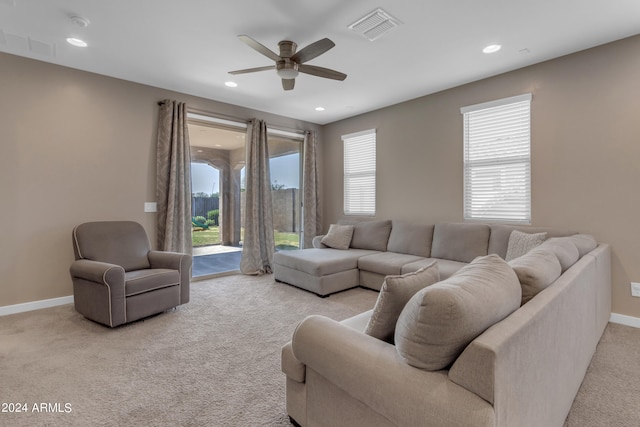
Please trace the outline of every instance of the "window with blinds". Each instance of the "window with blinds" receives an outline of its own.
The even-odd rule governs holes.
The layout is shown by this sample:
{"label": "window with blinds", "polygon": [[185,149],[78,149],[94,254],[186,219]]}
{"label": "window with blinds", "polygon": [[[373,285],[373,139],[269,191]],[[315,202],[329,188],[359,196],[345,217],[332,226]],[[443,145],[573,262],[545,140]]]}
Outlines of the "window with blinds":
{"label": "window with blinds", "polygon": [[344,147],[344,215],[350,215],[375,216],[376,200],[376,131],[373,129],[342,136]]}
{"label": "window with blinds", "polygon": [[530,113],[531,94],[527,94],[461,108],[464,120],[464,220],[499,221],[530,224],[531,220]]}

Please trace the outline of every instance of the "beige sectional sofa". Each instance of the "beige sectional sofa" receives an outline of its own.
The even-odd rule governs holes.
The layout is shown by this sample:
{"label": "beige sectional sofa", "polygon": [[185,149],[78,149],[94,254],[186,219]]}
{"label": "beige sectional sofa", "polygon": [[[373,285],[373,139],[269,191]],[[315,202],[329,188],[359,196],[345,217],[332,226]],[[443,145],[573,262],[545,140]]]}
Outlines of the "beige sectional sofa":
{"label": "beige sectional sofa", "polygon": [[413,272],[437,259],[442,280],[447,278],[476,257],[495,253],[505,258],[511,231],[515,229],[524,230],[531,233],[545,231],[551,237],[571,234],[563,231],[546,228],[520,227],[479,223],[444,223],[429,225],[390,220],[356,222],[340,221],[341,225],[354,225],[353,234],[348,250],[329,248],[321,243],[324,236],[318,236],[313,240],[314,248],[297,251],[281,251],[274,255],[274,280],[294,285],[322,296],[359,286],[379,290],[386,276]]}
{"label": "beige sectional sofa", "polygon": [[[348,250],[316,247],[278,258],[274,272],[279,279],[322,295],[360,285],[379,290],[386,276],[414,272],[436,260],[442,280],[416,293],[402,310],[395,329],[395,339],[384,341],[364,333],[371,321],[373,310],[340,322],[321,316],[309,316],[298,325],[292,340],[282,348],[282,369],[286,376],[287,414],[301,426],[562,426],[610,315],[611,274],[609,245],[550,229],[469,223],[451,223],[428,226],[389,221],[373,221],[363,225],[355,224],[352,241]],[[421,367],[406,354],[406,347],[433,339],[446,344],[448,337],[430,333],[449,327],[454,335],[474,322],[468,318],[457,327],[459,314],[500,312],[504,312],[461,346],[444,368],[430,369],[428,364]],[[550,239],[521,257],[505,262],[512,232],[517,229],[529,233],[545,231]],[[476,278],[488,271],[485,263],[507,272],[505,280],[511,282],[508,298],[502,298],[500,280],[488,279],[491,295],[472,283],[466,290],[459,284],[467,277]],[[426,302],[428,296],[453,292],[440,309],[446,322],[441,326],[421,317],[433,312],[435,299]],[[387,231],[386,250],[380,250],[380,241]],[[459,296],[480,289],[477,297]],[[506,299],[512,306],[505,312]],[[340,285],[331,286],[335,277]],[[542,281],[548,281],[541,287],[534,289]]]}

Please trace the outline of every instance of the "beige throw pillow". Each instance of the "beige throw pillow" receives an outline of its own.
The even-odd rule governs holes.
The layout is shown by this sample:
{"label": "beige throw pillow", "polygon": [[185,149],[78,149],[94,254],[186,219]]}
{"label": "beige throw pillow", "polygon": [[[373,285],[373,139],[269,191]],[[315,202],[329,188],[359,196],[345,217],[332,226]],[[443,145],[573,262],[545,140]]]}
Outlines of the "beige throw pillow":
{"label": "beige throw pillow", "polygon": [[331,224],[327,234],[321,239],[321,243],[327,246],[332,248],[344,250],[348,249],[353,235],[354,227],[353,225],[343,225]]}
{"label": "beige throw pillow", "polygon": [[513,230],[510,235],[505,259],[507,262],[526,254],[531,250],[544,242],[547,236],[547,232],[536,233],[532,234],[518,231],[519,230]]}
{"label": "beige throw pillow", "polygon": [[373,312],[365,329],[365,333],[381,340],[392,342],[398,318],[405,305],[416,292],[439,281],[440,276],[436,260],[429,265],[421,268],[415,272],[408,273],[403,275],[392,275],[386,276],[377,299]]}
{"label": "beige throw pillow", "polygon": [[489,327],[508,316],[520,306],[521,296],[521,287],[515,272],[500,256],[494,254],[477,258],[449,278],[419,291],[410,299],[401,313],[396,326],[395,343],[397,351],[409,365],[431,371],[443,369],[452,364],[469,343]]}

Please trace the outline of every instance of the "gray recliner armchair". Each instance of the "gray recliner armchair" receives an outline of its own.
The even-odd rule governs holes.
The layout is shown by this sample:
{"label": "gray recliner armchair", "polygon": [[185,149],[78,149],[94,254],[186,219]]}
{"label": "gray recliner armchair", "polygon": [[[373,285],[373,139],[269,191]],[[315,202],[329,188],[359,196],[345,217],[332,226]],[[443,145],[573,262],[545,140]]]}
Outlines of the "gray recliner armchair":
{"label": "gray recliner armchair", "polygon": [[189,298],[192,260],[191,255],[183,253],[152,251],[145,230],[140,224],[130,221],[85,222],[75,227],[72,234],[75,259],[70,268],[70,273],[73,281],[75,309],[88,319],[113,327],[159,313],[188,302]]}

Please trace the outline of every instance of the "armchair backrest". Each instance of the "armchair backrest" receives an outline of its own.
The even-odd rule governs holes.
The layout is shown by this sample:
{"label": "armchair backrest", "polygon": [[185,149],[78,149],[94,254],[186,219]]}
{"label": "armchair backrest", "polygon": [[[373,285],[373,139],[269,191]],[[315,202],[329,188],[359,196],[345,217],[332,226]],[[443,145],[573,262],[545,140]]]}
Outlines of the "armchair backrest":
{"label": "armchair backrest", "polygon": [[105,262],[122,266],[126,271],[150,268],[148,257],[150,249],[150,244],[144,228],[138,223],[131,221],[103,221],[83,223],[75,227],[73,231],[73,243],[76,260],[83,259]]}

